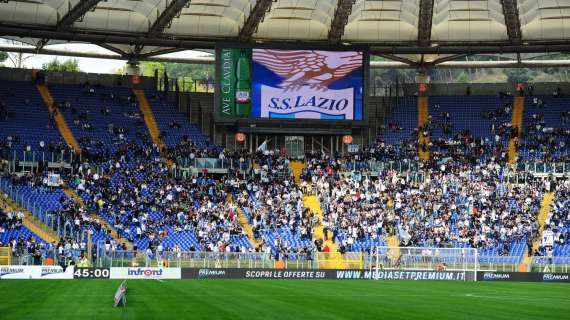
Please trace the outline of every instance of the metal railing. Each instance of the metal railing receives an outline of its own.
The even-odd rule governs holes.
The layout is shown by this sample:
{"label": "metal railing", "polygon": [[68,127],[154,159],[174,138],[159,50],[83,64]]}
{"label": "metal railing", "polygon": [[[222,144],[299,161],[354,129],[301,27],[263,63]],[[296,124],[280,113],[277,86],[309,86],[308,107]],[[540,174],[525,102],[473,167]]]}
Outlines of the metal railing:
{"label": "metal railing", "polygon": [[525,162],[522,166],[522,170],[530,173],[537,174],[570,174],[570,162],[554,162],[550,163],[540,162]]}
{"label": "metal railing", "polygon": [[48,168],[56,168],[73,170],[72,163],[81,162],[82,158],[81,154],[77,154],[73,151],[50,152],[46,151],[45,152],[39,151],[16,151],[14,150],[0,156],[0,158],[4,158],[8,160],[9,168],[10,172],[20,171],[27,172],[38,172],[40,166],[39,162],[46,163]]}
{"label": "metal railing", "polygon": [[[69,249],[63,250],[63,254],[58,254],[57,249],[52,247],[48,248],[41,249],[41,256],[35,257],[31,254],[28,253],[26,248],[19,248],[17,247],[11,257],[11,265],[30,265],[28,266],[37,265],[68,265],[71,260],[75,261],[81,256],[82,250],[77,250]],[[11,250],[12,250],[12,247],[7,247]]]}
{"label": "metal railing", "polygon": [[409,171],[417,171],[421,170],[421,163],[414,161],[383,161],[377,160],[355,161],[351,161],[349,160],[341,165],[341,169],[347,171],[362,171],[362,170],[374,172],[382,172],[394,170],[398,172]]}
{"label": "metal railing", "polygon": [[44,231],[51,230],[55,231],[58,235],[63,236],[70,237],[74,239],[82,239],[84,230],[73,223],[64,219],[51,209],[47,207],[40,201],[33,199],[32,194],[24,193],[20,191],[16,187],[12,185],[9,179],[0,179],[0,190],[4,193],[20,207],[28,211],[42,223],[40,224],[36,224],[38,227],[43,229]]}
{"label": "metal railing", "polygon": [[[254,252],[242,253],[190,252],[174,252],[170,251],[166,252],[156,253],[149,255],[141,251],[116,251],[106,252],[104,246],[99,246],[98,253],[97,265],[101,267],[131,267],[135,266],[154,267],[160,266],[177,267],[204,268],[276,268],[276,262],[270,254]],[[312,269],[317,267],[311,257],[303,254],[290,255],[281,261],[284,268],[293,269]]]}
{"label": "metal railing", "polygon": [[70,163],[77,160],[81,161],[81,155],[76,153],[72,150],[63,150],[58,152],[40,151],[27,151],[23,150],[19,151],[13,150],[6,155],[9,161],[13,161],[36,162],[40,161],[47,162],[51,162],[58,163],[56,162]]}
{"label": "metal railing", "polygon": [[556,256],[551,258],[542,256],[536,256],[532,258],[531,267],[530,271],[537,272],[553,272],[568,273],[570,270],[570,257],[566,256]]}
{"label": "metal railing", "polygon": [[[118,251],[106,252],[104,246],[99,245],[96,265],[100,267],[155,267],[159,266],[201,268],[265,268],[310,269],[368,269],[375,266],[379,260],[383,268],[394,269],[420,269],[435,270],[440,263],[445,263],[448,270],[490,271],[511,272],[517,271],[522,256],[477,256],[476,254],[427,256],[420,254],[403,254],[398,257],[391,257],[389,253],[383,254],[377,261],[375,253],[348,252],[344,254],[336,253],[318,253],[314,255],[298,254],[290,254],[284,259],[276,261],[271,254],[253,252],[247,253],[184,252],[165,252],[148,255],[141,251]],[[461,249],[453,249],[455,253],[461,252]]]}
{"label": "metal railing", "polygon": [[[363,161],[347,161],[341,165],[341,171],[347,173],[356,172],[360,173],[364,176],[376,176],[380,173],[391,171],[406,175],[412,182],[424,181],[426,173],[421,162],[413,161],[391,161],[369,160]],[[507,167],[503,168],[503,173],[501,176],[501,182],[506,182],[518,184],[525,183],[534,177],[538,177],[548,174],[559,174],[570,175],[570,162],[566,164],[561,162],[548,164],[542,163],[528,163],[520,164],[516,171]]]}
{"label": "metal railing", "polygon": [[[444,262],[447,270],[517,272],[523,256],[478,256],[473,249],[463,250],[459,248],[440,249],[430,248],[422,248],[422,250],[438,250],[438,254],[428,255],[416,252],[404,252],[396,253],[393,248],[380,249],[378,259],[375,253],[349,252],[344,254],[336,253],[317,253],[316,255],[299,253],[289,254],[285,258],[278,261],[270,254],[255,252],[240,253],[226,252],[222,253],[210,252],[175,252],[169,251],[147,255],[144,251],[105,251],[104,243],[97,243],[97,254],[91,264],[98,267],[162,267],[215,268],[310,269],[369,269],[378,267],[382,269],[435,270]],[[15,250],[11,260],[11,265],[66,265],[70,259],[76,260],[81,255],[81,250],[66,250],[60,255],[55,248],[42,249],[42,257],[38,260],[24,250]],[[533,257],[530,272],[555,272],[566,273],[570,272],[570,257],[555,257],[550,260],[545,257]],[[404,251],[408,248],[399,248]]]}
{"label": "metal railing", "polygon": [[183,168],[206,169],[214,170],[217,169],[227,170],[229,169],[242,170],[247,170],[251,167],[249,161],[240,162],[239,160],[235,159],[204,158],[196,158],[192,159],[186,157],[182,158],[178,158],[176,162],[179,167]]}
{"label": "metal railing", "polygon": [[19,206],[29,211],[32,215],[38,219],[43,223],[45,227],[48,227],[58,232],[63,226],[54,213],[49,210],[41,203],[37,201],[31,199],[33,195],[29,194],[24,194],[18,191],[17,188],[12,185],[8,179],[0,179],[0,189],[3,192]]}
{"label": "metal railing", "polygon": [[478,270],[483,271],[513,272],[517,272],[518,270],[519,264],[522,258],[521,256],[483,256],[479,257]]}

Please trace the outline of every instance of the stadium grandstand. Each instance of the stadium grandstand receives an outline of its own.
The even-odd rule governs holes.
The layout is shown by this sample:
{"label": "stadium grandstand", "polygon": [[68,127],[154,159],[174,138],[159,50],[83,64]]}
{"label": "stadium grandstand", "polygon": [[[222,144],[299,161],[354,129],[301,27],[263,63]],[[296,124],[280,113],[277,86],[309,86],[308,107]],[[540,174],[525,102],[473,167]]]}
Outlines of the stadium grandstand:
{"label": "stadium grandstand", "polygon": [[[0,116],[0,318],[5,319],[63,319],[85,317],[97,319],[170,319],[187,312],[200,319],[330,318],[447,319],[565,319],[570,311],[570,77],[570,0],[18,0],[2,0],[0,8]],[[26,65],[25,61],[47,56],[83,59],[95,73]],[[103,61],[119,61],[123,67],[116,72],[104,71]],[[130,304],[117,313],[109,301],[119,284],[114,306]],[[112,279],[44,282],[36,279],[86,279]],[[487,282],[533,282],[525,285]]]}

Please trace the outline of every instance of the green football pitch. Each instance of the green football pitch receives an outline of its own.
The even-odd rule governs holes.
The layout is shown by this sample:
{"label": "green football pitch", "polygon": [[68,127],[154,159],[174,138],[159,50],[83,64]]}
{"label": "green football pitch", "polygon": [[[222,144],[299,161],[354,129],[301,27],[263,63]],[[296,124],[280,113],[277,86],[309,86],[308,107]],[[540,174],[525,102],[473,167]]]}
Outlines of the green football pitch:
{"label": "green football pitch", "polygon": [[113,308],[113,295],[121,281],[116,280],[1,280],[0,285],[0,320],[17,319],[78,319],[82,320],[95,319],[570,319],[570,284],[543,283],[390,281],[348,280],[343,281],[323,280],[128,280],[127,308]]}

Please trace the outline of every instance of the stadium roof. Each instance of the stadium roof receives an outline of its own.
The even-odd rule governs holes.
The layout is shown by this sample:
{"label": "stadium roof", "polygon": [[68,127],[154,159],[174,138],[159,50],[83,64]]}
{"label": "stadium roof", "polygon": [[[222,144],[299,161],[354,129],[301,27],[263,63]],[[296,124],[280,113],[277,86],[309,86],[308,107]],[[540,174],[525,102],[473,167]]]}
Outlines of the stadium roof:
{"label": "stadium roof", "polygon": [[372,53],[385,54],[398,61],[396,54],[407,54],[406,61],[423,61],[426,54],[441,56],[456,54],[493,53],[559,52],[570,50],[570,0],[0,0],[0,37],[17,40],[34,46],[38,53],[47,45],[72,42],[93,43],[112,51],[124,58],[140,59],[188,49],[212,49],[218,41],[257,43],[275,43],[343,45],[369,45]]}

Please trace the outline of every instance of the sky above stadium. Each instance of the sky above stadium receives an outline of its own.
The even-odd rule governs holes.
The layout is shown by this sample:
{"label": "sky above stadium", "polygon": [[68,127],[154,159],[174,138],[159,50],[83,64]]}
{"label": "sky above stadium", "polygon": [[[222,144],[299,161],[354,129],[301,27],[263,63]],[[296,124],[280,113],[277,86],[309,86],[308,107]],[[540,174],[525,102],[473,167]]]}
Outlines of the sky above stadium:
{"label": "sky above stadium", "polygon": [[[64,56],[46,55],[40,55],[24,54],[22,60],[22,68],[30,68],[41,69],[43,64],[52,61],[55,57],[61,62],[71,59],[75,59],[79,62],[79,67],[82,71],[90,73],[97,73],[114,74],[126,64],[126,60],[119,60],[77,57],[77,58]],[[58,44],[45,47],[52,50],[65,51],[90,53],[107,54],[115,54],[108,50],[92,44]],[[196,51],[187,50],[187,51],[180,52],[163,55],[160,57],[185,58],[193,58],[208,55],[207,53]],[[15,67],[17,63],[17,54],[12,53],[9,59],[2,64],[7,67]],[[16,43],[9,40],[0,39],[0,45],[27,46],[20,43]]]}

